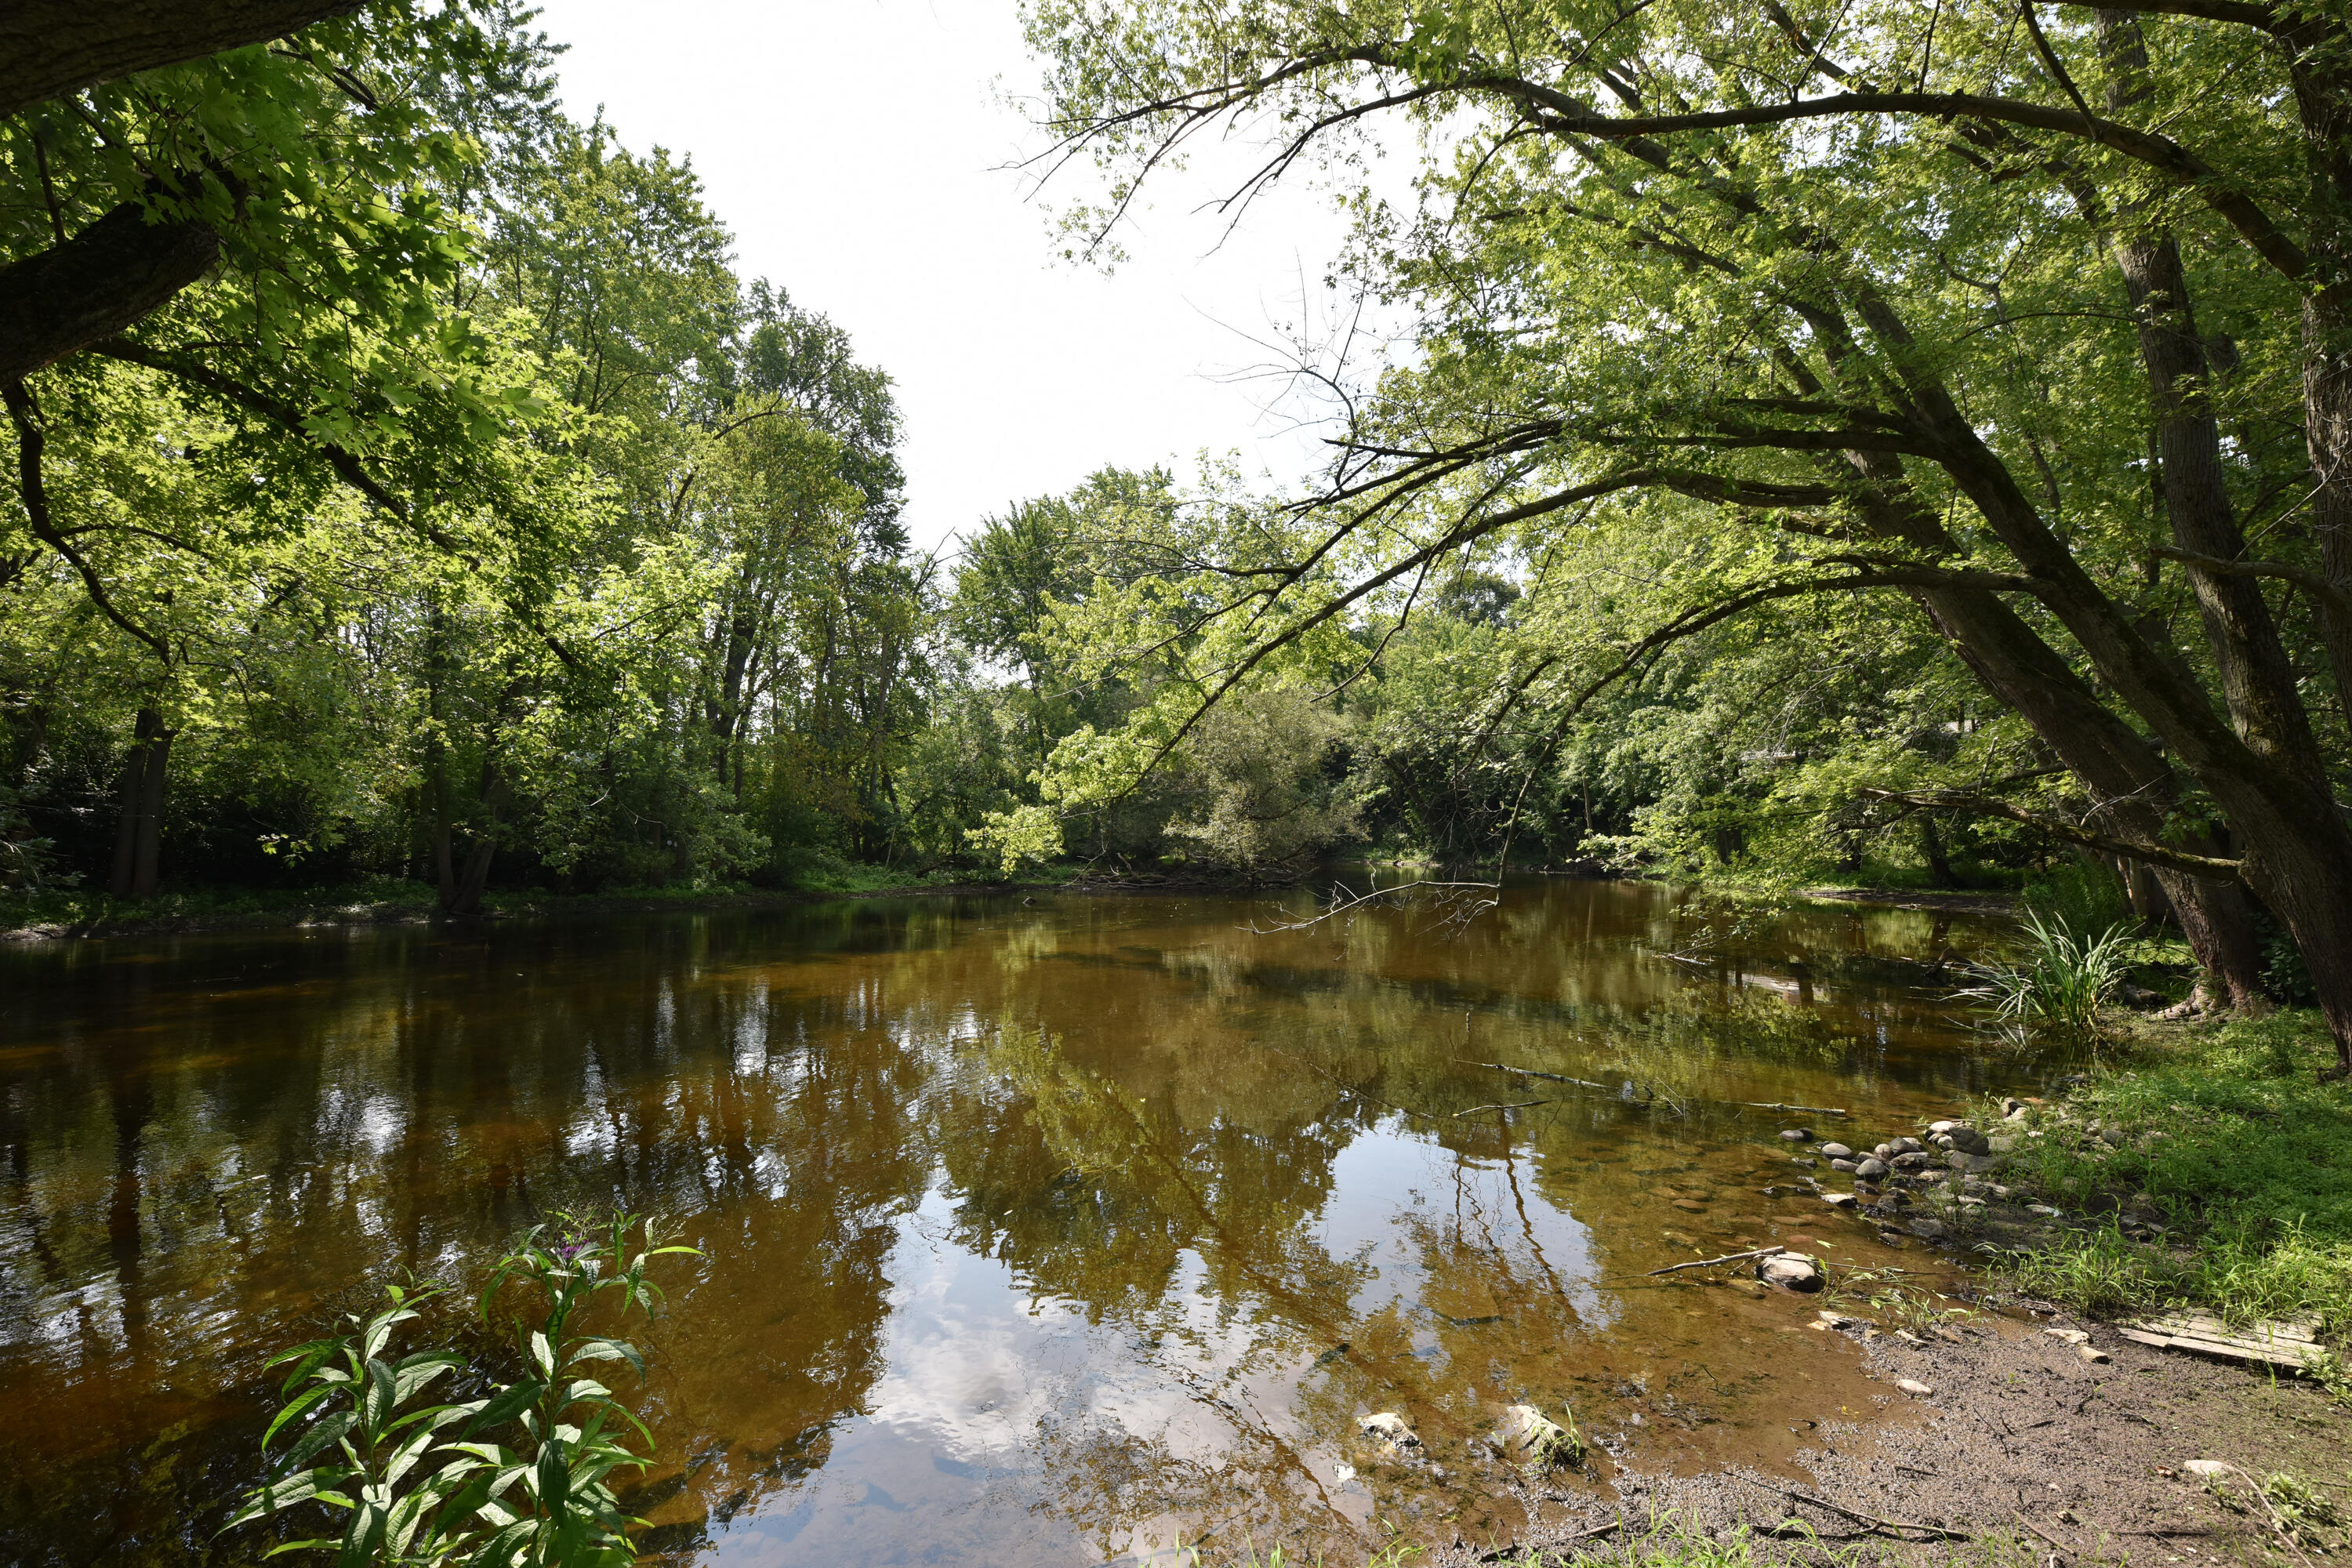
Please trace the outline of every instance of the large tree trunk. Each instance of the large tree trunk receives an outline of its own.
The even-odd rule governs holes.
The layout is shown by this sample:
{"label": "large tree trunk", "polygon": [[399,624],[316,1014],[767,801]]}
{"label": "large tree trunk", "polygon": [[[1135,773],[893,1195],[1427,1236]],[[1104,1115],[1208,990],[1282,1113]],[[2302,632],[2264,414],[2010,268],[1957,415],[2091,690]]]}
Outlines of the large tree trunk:
{"label": "large tree trunk", "polygon": [[118,826],[110,888],[115,897],[152,898],[157,889],[160,856],[160,817],[163,801],[168,754],[173,735],[155,709],[142,706],[136,714],[132,744],[125,759],[118,790]]}
{"label": "large tree trunk", "polygon": [[[2149,844],[2165,840],[2181,792],[2174,772],[2154,747],[2108,709],[2072,665],[1995,594],[1984,589],[1936,587],[1913,591],[1911,595],[1990,692],[2026,721],[2085,787],[2105,826],[2121,837]],[[2203,973],[2206,993],[2242,1007],[2260,999],[2261,963],[2250,904],[2239,886],[2168,868],[2151,868]],[[1872,533],[1941,556],[1958,553],[1958,543],[1909,490],[1902,461],[1888,453],[1850,452],[1845,459],[1871,486],[1858,507],[1859,519]],[[2199,844],[2196,851],[2220,855],[2220,847]],[[1838,322],[1832,340],[1846,336]]]}
{"label": "large tree trunk", "polygon": [[360,0],[12,0],[0,13],[0,117],[11,116],[31,104],[142,71],[276,38],[317,20],[358,10]]}

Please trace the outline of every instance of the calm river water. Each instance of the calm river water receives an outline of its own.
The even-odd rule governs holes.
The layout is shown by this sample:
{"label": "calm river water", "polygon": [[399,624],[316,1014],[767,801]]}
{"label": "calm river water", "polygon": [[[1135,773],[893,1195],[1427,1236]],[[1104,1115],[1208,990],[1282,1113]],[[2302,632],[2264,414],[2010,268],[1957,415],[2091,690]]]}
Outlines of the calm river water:
{"label": "calm river water", "polygon": [[[1983,936],[1923,913],[1803,910],[1734,924],[1724,907],[1658,885],[1552,880],[1512,886],[1498,909],[1455,931],[1427,910],[1376,910],[1299,932],[1255,934],[1284,905],[1224,897],[1018,896],[842,902],[776,911],[16,945],[0,957],[0,1560],[23,1563],[250,1562],[252,1538],[210,1539],[253,1464],[268,1403],[265,1357],[319,1331],[325,1307],[399,1269],[463,1280],[545,1211],[614,1203],[671,1214],[708,1256],[673,1268],[639,1405],[662,1458],[631,1500],[673,1561],[719,1564],[1078,1563],[1195,1541],[1348,1544],[1385,1528],[1477,1540],[1522,1521],[1476,1446],[1507,1402],[1571,1407],[1585,1434],[1642,1466],[1778,1460],[1813,1441],[1809,1420],[1900,1415],[1799,1301],[1643,1276],[1659,1265],[1778,1239],[1861,1267],[1942,1268],[1924,1247],[1895,1251],[1799,1185],[1779,1115],[1724,1101],[1848,1107],[1874,1142],[1980,1090],[2031,1088],[2034,1064],[1990,1047],[1901,964]],[[1381,1464],[1355,1421],[1390,1408],[1415,1420],[1431,1462]],[[1495,1061],[1610,1084],[1612,1094],[1495,1072]]]}

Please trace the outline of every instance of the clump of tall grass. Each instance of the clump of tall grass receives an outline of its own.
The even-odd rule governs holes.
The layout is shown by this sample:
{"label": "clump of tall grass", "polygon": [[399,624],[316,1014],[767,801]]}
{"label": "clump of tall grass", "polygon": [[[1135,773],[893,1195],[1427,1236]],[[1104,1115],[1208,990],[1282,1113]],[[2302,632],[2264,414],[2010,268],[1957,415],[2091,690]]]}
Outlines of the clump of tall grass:
{"label": "clump of tall grass", "polygon": [[2036,1024],[2085,1038],[2096,1033],[2101,1012],[2123,983],[2130,967],[2133,941],[2125,924],[2111,924],[2094,932],[2078,933],[2063,914],[2048,917],[2029,908],[2020,934],[2024,951],[2023,963],[1979,966],[1976,984],[1958,991],[1959,997],[1989,1004],[2004,1027],[2019,1028]]}

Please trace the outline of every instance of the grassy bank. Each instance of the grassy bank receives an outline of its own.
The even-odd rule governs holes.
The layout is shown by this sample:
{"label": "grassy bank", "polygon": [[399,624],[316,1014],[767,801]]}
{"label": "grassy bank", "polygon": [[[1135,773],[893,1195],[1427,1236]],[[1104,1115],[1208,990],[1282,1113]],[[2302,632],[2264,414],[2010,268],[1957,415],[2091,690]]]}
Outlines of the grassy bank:
{"label": "grassy bank", "polygon": [[[0,937],[41,938],[148,934],[327,924],[394,923],[432,919],[437,910],[437,892],[428,883],[378,878],[362,882],[297,889],[193,889],[138,900],[80,889],[0,892]],[[1034,868],[1017,883],[974,882],[969,873],[936,872],[921,875],[842,860],[809,866],[790,889],[681,885],[568,894],[539,889],[492,892],[484,897],[484,916],[505,919],[576,914],[780,908],[823,899],[1043,889],[1068,885],[1079,873],[1074,867]]]}
{"label": "grassy bank", "polygon": [[2179,1305],[2211,1308],[2236,1321],[2307,1312],[2319,1317],[2331,1338],[2352,1332],[2352,1085],[2318,1080],[2335,1053],[2316,1013],[2290,1009],[2266,1018],[2203,1026],[2139,1025],[2107,1063],[2062,1100],[2032,1110],[2003,1178],[2074,1215],[2105,1215],[2105,1223],[2012,1259],[2021,1289],[2088,1311],[2111,1312]]}

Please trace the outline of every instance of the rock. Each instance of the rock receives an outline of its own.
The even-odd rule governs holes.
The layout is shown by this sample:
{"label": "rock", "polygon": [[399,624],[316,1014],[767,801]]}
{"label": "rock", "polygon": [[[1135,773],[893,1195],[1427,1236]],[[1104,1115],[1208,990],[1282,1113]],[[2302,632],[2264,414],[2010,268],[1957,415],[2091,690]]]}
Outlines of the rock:
{"label": "rock", "polygon": [[1421,1441],[1402,1416],[1393,1412],[1382,1412],[1360,1418],[1360,1426],[1365,1435],[1384,1441],[1391,1449],[1400,1450],[1420,1448]]}
{"label": "rock", "polygon": [[2029,1117],[2030,1108],[2021,1105],[2006,1113],[2006,1121],[2021,1122]]}
{"label": "rock", "polygon": [[1935,1392],[1932,1386],[1914,1379],[1905,1378],[1897,1381],[1896,1387],[1911,1397],[1932,1397]]}
{"label": "rock", "polygon": [[1856,1207],[1858,1200],[1854,1194],[1848,1193],[1828,1193],[1822,1194],[1823,1202],[1833,1208],[1851,1209]]}
{"label": "rock", "polygon": [[1958,1152],[1974,1155],[1982,1155],[1991,1152],[1990,1142],[1984,1134],[1970,1127],[1956,1126],[1946,1134],[1951,1147]]}
{"label": "rock", "polygon": [[1882,1158],[1869,1157],[1855,1163],[1855,1173],[1864,1179],[1875,1181],[1883,1178],[1888,1173],[1889,1166]]}
{"label": "rock", "polygon": [[2082,1345],[2088,1342],[2089,1336],[2085,1331],[2060,1327],[2049,1327],[2042,1331],[2045,1334],[2061,1340],[2072,1345]]}
{"label": "rock", "polygon": [[1961,1123],[1949,1120],[1942,1120],[1930,1123],[1927,1130],[1931,1136],[1947,1134]]}
{"label": "rock", "polygon": [[1830,1163],[1832,1170],[1851,1173],[1858,1170],[1857,1163],[1850,1159],[1843,1158],[1834,1158]]}
{"label": "rock", "polygon": [[2005,1117],[2013,1115],[2025,1109],[2024,1102],[2014,1097],[2005,1097],[2000,1102],[2002,1113]]}
{"label": "rock", "polygon": [[1923,1152],[1923,1146],[1918,1140],[1906,1136],[1902,1136],[1890,1141],[1890,1147],[1895,1154],[1918,1153]]}
{"label": "rock", "polygon": [[2111,1363],[2112,1358],[2108,1352],[2088,1343],[2078,1343],[2075,1348],[2077,1353],[2084,1361],[2095,1364]]}
{"label": "rock", "polygon": [[1933,1163],[1933,1157],[1923,1151],[1912,1150],[1898,1152],[1889,1163],[1893,1169],[1899,1171],[1914,1172],[1928,1168]]}
{"label": "rock", "polygon": [[2232,1473],[2237,1468],[2226,1462],[2208,1459],[2195,1459],[2185,1462],[2180,1468],[2185,1473],[2203,1479],[2214,1479]]}
{"label": "rock", "polygon": [[1822,1310],[1817,1315],[1820,1321],[1829,1329],[1837,1330],[1876,1327],[1867,1321],[1832,1310]]}
{"label": "rock", "polygon": [[1811,1292],[1822,1288],[1825,1279],[1817,1260],[1806,1255],[1784,1252],[1759,1259],[1757,1276],[1768,1284],[1800,1292]]}
{"label": "rock", "polygon": [[1793,1142],[1809,1142],[1812,1135],[1808,1128],[1784,1129],[1780,1135],[1783,1140]]}
{"label": "rock", "polygon": [[1685,1212],[1699,1214],[1706,1213],[1706,1204],[1686,1198],[1677,1198],[1671,1201],[1674,1206]]}
{"label": "rock", "polygon": [[1873,1150],[1874,1156],[1883,1161],[1891,1160],[1896,1151],[1891,1142],[1882,1142]]}
{"label": "rock", "polygon": [[1503,1425],[1498,1436],[1506,1450],[1524,1464],[1548,1469],[1576,1465],[1583,1458],[1583,1444],[1575,1431],[1550,1420],[1531,1405],[1513,1405],[1505,1409]]}
{"label": "rock", "polygon": [[1947,1227],[1937,1220],[1924,1217],[1911,1222],[1909,1228],[1914,1235],[1928,1240],[1943,1239],[1947,1233]]}
{"label": "rock", "polygon": [[1853,1150],[1841,1142],[1827,1142],[1821,1145],[1819,1151],[1821,1154],[1832,1160],[1845,1159],[1850,1160],[1853,1158]]}
{"label": "rock", "polygon": [[2050,1218],[2063,1217],[2063,1211],[2055,1207],[2042,1203],[2030,1203],[2026,1206],[2028,1212],[2034,1215]]}
{"label": "rock", "polygon": [[1997,1169],[2000,1157],[1990,1154],[1968,1153],[1957,1150],[1947,1156],[1947,1163],[1954,1171],[1983,1173]]}

